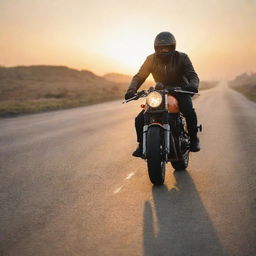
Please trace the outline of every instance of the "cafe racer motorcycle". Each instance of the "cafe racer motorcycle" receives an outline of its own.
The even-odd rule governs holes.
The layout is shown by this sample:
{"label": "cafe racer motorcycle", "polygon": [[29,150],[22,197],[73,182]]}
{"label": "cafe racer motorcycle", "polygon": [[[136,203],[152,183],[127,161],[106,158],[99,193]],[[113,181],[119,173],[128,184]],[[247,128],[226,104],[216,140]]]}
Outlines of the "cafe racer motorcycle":
{"label": "cafe racer motorcycle", "polygon": [[[146,97],[146,103],[141,105],[144,110],[143,145],[143,158],[147,161],[148,173],[151,182],[155,185],[163,185],[165,178],[165,167],[167,162],[171,162],[171,164],[175,170],[185,170],[187,167],[189,162],[190,144],[190,140],[186,125],[186,121],[179,109],[178,102],[174,96],[180,93],[184,93],[194,95],[195,93],[189,91],[185,91],[178,87],[171,89],[165,89],[162,83],[156,83],[155,88],[151,87],[146,91],[140,91],[133,97],[123,102],[123,103],[127,103],[133,100],[138,100],[139,98]],[[197,128],[200,132],[202,129],[202,124]]]}

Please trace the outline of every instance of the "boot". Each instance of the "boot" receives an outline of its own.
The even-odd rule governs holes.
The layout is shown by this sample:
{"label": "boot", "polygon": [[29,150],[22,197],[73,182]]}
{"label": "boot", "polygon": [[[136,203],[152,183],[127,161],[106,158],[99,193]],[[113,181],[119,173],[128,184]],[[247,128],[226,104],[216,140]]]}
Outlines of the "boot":
{"label": "boot", "polygon": [[143,148],[142,143],[139,143],[136,149],[133,153],[132,155],[135,157],[142,157],[143,155]]}
{"label": "boot", "polygon": [[196,152],[200,151],[200,148],[199,139],[197,135],[198,131],[197,124],[197,116],[195,111],[194,108],[193,108],[189,115],[186,116],[186,119],[188,131],[190,138],[190,151],[192,152]]}
{"label": "boot", "polygon": [[196,136],[192,136],[190,139],[190,151],[192,152],[196,152],[200,151],[200,149],[199,138]]}

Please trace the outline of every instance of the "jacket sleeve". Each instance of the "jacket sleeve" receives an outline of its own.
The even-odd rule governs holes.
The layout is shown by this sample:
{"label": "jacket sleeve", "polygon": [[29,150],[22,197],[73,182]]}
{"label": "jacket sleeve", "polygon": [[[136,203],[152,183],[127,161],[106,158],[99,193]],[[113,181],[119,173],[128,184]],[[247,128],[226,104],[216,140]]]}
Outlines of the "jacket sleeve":
{"label": "jacket sleeve", "polygon": [[132,80],[128,88],[127,92],[135,91],[135,93],[144,82],[151,72],[152,60],[149,55],[143,64],[140,68],[137,74],[133,76]]}
{"label": "jacket sleeve", "polygon": [[185,87],[189,90],[196,92],[198,92],[199,84],[199,79],[197,73],[196,73],[192,64],[188,56],[186,54],[184,61],[184,80],[187,81],[187,85]]}

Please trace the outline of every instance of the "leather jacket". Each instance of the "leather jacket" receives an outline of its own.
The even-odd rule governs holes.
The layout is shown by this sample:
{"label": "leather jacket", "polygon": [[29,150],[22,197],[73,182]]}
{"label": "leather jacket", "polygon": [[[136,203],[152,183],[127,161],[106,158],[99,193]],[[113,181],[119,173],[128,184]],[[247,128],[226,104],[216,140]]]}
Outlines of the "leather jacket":
{"label": "leather jacket", "polygon": [[167,61],[163,61],[163,60],[157,57],[155,53],[148,56],[136,75],[133,77],[131,82],[128,88],[127,92],[136,92],[150,74],[151,73],[156,83],[157,82],[161,82],[165,88],[180,87],[183,89],[189,90],[194,92],[198,92],[199,83],[199,79],[187,54],[178,51],[174,51],[168,59]]}

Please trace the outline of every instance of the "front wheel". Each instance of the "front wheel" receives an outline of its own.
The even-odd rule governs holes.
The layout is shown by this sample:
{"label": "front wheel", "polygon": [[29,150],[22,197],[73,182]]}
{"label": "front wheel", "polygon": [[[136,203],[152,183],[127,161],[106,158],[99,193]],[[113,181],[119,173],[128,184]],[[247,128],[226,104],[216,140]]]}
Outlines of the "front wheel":
{"label": "front wheel", "polygon": [[146,146],[147,150],[146,154],[147,156],[147,160],[148,172],[150,180],[154,185],[161,185],[164,183],[165,177],[165,162],[163,158],[163,148],[164,150],[163,143],[162,128],[159,126],[152,126],[148,128],[147,137],[147,144]]}

